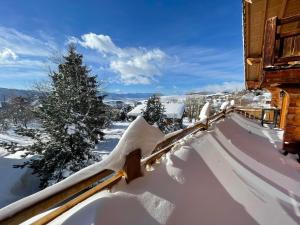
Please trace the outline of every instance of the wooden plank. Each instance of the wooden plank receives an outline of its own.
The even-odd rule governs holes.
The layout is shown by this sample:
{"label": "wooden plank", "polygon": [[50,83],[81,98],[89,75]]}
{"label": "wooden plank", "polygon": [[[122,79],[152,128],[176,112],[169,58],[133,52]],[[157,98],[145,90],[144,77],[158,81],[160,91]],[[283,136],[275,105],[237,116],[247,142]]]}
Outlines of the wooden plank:
{"label": "wooden plank", "polygon": [[41,200],[30,205],[26,208],[4,217],[0,219],[0,225],[16,225],[21,223],[34,216],[39,214],[65,200],[81,191],[85,189],[94,183],[112,174],[114,172],[110,170],[104,170],[100,172],[75,184],[72,186],[62,190],[54,194],[49,196],[45,199],[41,199]]}
{"label": "wooden plank", "polygon": [[281,57],[276,59],[276,63],[274,63],[275,66],[276,64],[277,63],[287,63],[296,61],[300,61],[300,56],[289,56],[285,57]]}
{"label": "wooden plank", "polygon": [[278,20],[278,25],[282,25],[294,22],[296,22],[300,21],[300,15],[294,15],[296,16],[286,17]]}
{"label": "wooden plank", "polygon": [[278,38],[285,38],[292,37],[300,35],[300,29],[295,29],[297,30],[287,31],[289,32],[280,33],[278,36]]}
{"label": "wooden plank", "polygon": [[36,221],[37,222],[32,223],[32,225],[42,225],[46,224],[50,222],[67,211],[75,206],[81,202],[92,196],[98,192],[111,187],[118,182],[119,182],[124,174],[121,171],[99,184],[93,188],[87,191],[70,201],[51,212],[45,216]]}
{"label": "wooden plank", "polygon": [[251,66],[251,65],[261,63],[262,59],[261,57],[257,58],[247,58],[246,60],[247,64]]}
{"label": "wooden plank", "polygon": [[269,70],[264,71],[264,76],[263,85],[268,86],[283,84],[299,84],[300,82],[300,68],[291,68],[287,69]]}
{"label": "wooden plank", "polygon": [[263,68],[267,68],[272,67],[274,66],[275,58],[275,49],[276,35],[277,21],[277,17],[272,17],[266,21],[265,30],[264,42],[263,49]]}
{"label": "wooden plank", "polygon": [[283,97],[281,109],[280,119],[279,126],[282,130],[283,129],[286,127],[286,121],[288,112],[289,102],[289,97],[287,93],[285,93],[285,95]]}

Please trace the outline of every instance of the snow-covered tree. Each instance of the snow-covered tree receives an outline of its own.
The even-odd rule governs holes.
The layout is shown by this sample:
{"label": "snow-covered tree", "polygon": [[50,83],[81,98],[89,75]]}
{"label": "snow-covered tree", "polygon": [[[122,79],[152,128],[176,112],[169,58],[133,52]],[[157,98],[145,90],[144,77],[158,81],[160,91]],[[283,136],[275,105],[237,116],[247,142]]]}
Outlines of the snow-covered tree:
{"label": "snow-covered tree", "polygon": [[155,124],[163,131],[164,129],[164,112],[165,110],[163,104],[162,104],[158,95],[154,95],[150,97],[147,102],[146,108],[143,112],[143,116],[148,123],[152,125]]}
{"label": "snow-covered tree", "polygon": [[37,174],[40,178],[41,182],[41,187],[45,187],[51,184],[59,181],[90,164],[95,158],[93,151],[98,140],[103,134],[100,129],[106,124],[107,119],[103,102],[103,96],[98,96],[98,91],[99,85],[96,80],[96,76],[92,76],[89,69],[83,64],[82,55],[77,53],[75,47],[71,45],[66,56],[64,58],[64,62],[58,66],[58,71],[50,74],[51,81],[50,90],[41,102],[41,106],[36,110],[36,114],[42,125],[42,131],[37,129],[33,136],[35,141],[33,145],[24,147],[18,149],[27,151],[26,155],[36,155],[19,167],[27,166],[33,169],[33,173]]}

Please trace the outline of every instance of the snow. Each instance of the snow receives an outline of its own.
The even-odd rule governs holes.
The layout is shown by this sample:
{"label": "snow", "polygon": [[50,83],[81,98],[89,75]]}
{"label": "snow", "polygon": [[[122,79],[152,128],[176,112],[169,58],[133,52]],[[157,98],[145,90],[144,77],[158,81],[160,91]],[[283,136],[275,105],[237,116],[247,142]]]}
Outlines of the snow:
{"label": "snow", "polygon": [[[39,181],[36,177],[31,174],[31,170],[27,168],[21,169],[17,169],[13,168],[13,165],[20,165],[26,160],[21,157],[25,152],[18,152],[14,154],[10,154],[4,149],[0,148],[0,169],[1,173],[0,198],[0,208],[11,203],[31,194],[39,190]],[[14,133],[13,129],[10,129],[0,134],[0,142],[15,142],[21,145],[27,145],[32,144],[32,139],[20,136]]]}
{"label": "snow", "polygon": [[114,121],[111,126],[102,130],[105,135],[103,140],[100,141],[98,145],[97,143],[96,149],[96,152],[100,154],[101,156],[109,154],[116,146],[127,128],[130,124],[130,122],[125,121],[123,122]]}
{"label": "snow", "polygon": [[23,209],[36,202],[62,190],[73,185],[81,180],[96,174],[105,169],[111,169],[116,171],[121,170],[125,162],[125,158],[127,154],[136,149],[141,149],[143,157],[148,156],[152,151],[156,145],[156,143],[163,139],[164,135],[159,129],[154,127],[150,125],[141,117],[137,117],[136,120],[131,123],[125,132],[117,145],[113,151],[104,159],[100,162],[96,163],[81,170],[62,181],[47,188],[32,195],[15,202],[3,208],[0,212],[0,218],[5,215],[10,215],[17,210]]}
{"label": "snow", "polygon": [[[183,103],[170,103],[162,102],[163,105],[165,109],[164,115],[168,118],[175,119],[181,119],[183,115],[185,108],[185,104]],[[146,108],[146,103],[145,103],[138,105],[133,109],[129,112],[127,114],[128,116],[132,116],[134,117],[142,115],[143,112]]]}
{"label": "snow", "polygon": [[27,168],[21,169],[14,169],[12,165],[21,164],[26,160],[20,158],[20,156],[14,155],[8,153],[4,150],[0,149],[0,169],[1,173],[0,198],[0,208],[11,203],[31,194],[39,190],[38,185],[39,187],[39,182],[38,178],[32,175],[31,170]]}
{"label": "snow", "polygon": [[131,116],[136,117],[142,115],[144,109],[145,111],[146,107],[146,104],[142,104],[138,105],[129,112],[128,111],[127,116]]}
{"label": "snow", "polygon": [[181,119],[183,115],[185,109],[185,105],[182,103],[166,103],[168,104],[163,103],[163,105],[165,109],[164,115],[168,118],[177,119]]}
{"label": "snow", "polygon": [[[37,177],[31,174],[31,170],[27,168],[21,169],[17,168],[13,168],[13,165],[20,165],[27,160],[22,158],[24,152],[20,151],[13,154],[9,154],[6,150],[0,148],[0,168],[1,172],[0,199],[0,208],[27,196],[34,193],[39,191],[39,181]],[[105,134],[105,139],[99,142],[95,151],[100,155],[102,159],[106,158],[109,154],[115,147],[118,143],[119,140],[129,125],[129,122],[113,122],[112,126],[102,130]],[[22,136],[16,134],[13,128],[1,133],[0,134],[0,142],[15,142],[23,146],[32,144],[32,139]],[[69,125],[68,129],[71,134],[75,130],[73,125]],[[29,124],[29,127],[37,128],[41,126],[35,123],[33,124]]]}
{"label": "snow", "polygon": [[224,101],[226,102],[223,102],[220,108],[221,111],[225,110],[229,104],[229,101]]}
{"label": "snow", "polygon": [[[251,125],[250,121],[241,119],[239,115],[232,115],[214,125],[209,132],[200,132],[185,138],[149,170],[142,171],[145,175],[127,184],[122,179],[110,192],[106,191],[99,192],[76,206],[51,222],[49,224],[77,225],[108,224],[122,225],[129,224],[145,224],[162,225],[166,224],[179,225],[186,224],[193,225],[199,224],[206,225],[210,224],[251,225],[257,224],[264,225],[280,225],[284,224],[295,225],[300,223],[299,211],[300,187],[299,167],[295,167],[296,163],[281,155],[266,136],[257,135],[250,132],[258,129],[255,123],[249,128],[245,124]],[[240,126],[241,122],[245,126]],[[34,218],[29,221],[34,222]]]}
{"label": "snow", "polygon": [[159,129],[154,127],[150,125],[145,121],[143,117],[139,116],[135,120],[134,122],[130,124],[128,128],[123,135],[119,142],[115,148],[105,160],[100,162],[99,165],[101,168],[101,165],[105,165],[104,169],[111,169],[115,171],[121,170],[125,162],[126,155],[133,151],[137,149],[141,149],[143,157],[150,155],[152,151],[158,142],[163,139],[164,135]]}
{"label": "snow", "polygon": [[234,106],[235,104],[235,100],[231,100],[230,102],[230,106]]}
{"label": "snow", "polygon": [[208,102],[206,102],[204,106],[202,108],[199,116],[200,122],[206,124],[207,120],[208,117],[209,119],[210,111],[210,103]]}

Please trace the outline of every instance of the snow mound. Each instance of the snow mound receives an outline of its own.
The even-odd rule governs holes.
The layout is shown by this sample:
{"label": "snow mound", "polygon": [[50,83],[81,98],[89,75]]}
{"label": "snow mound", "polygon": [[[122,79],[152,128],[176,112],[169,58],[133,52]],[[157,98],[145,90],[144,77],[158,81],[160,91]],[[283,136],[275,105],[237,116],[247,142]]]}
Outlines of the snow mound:
{"label": "snow mound", "polygon": [[221,111],[225,110],[229,104],[229,101],[224,101],[226,102],[223,102],[220,108]]}
{"label": "snow mound", "polygon": [[164,138],[164,134],[157,128],[148,124],[143,117],[139,116],[130,125],[123,135],[119,142],[115,148],[105,160],[105,163],[108,162],[104,169],[111,169],[115,171],[121,170],[125,162],[126,155],[133,151],[137,149],[141,149],[142,153],[142,158],[150,155],[152,151],[155,147],[158,142]]}
{"label": "snow mound", "polygon": [[199,117],[201,123],[206,123],[210,113],[210,103],[208,102],[202,107]]}

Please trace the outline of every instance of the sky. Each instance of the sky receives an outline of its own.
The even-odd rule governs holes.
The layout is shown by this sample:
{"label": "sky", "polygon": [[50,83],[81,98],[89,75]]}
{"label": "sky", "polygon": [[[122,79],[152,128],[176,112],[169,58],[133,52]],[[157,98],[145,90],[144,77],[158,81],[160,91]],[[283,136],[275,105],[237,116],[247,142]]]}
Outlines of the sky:
{"label": "sky", "polygon": [[240,0],[229,1],[225,0],[167,0],[163,1],[153,0],[97,0],[53,0],[49,1],[33,0],[2,0],[0,10],[0,87],[23,89],[31,89],[36,82],[47,82],[49,71],[56,70],[55,58],[66,53],[67,46],[71,43],[75,44],[79,53],[83,54],[84,62],[91,70],[91,74],[96,75],[105,91],[120,93],[147,93],[180,94],[195,91],[210,91],[214,92],[241,89],[244,84],[242,36],[242,8]]}

